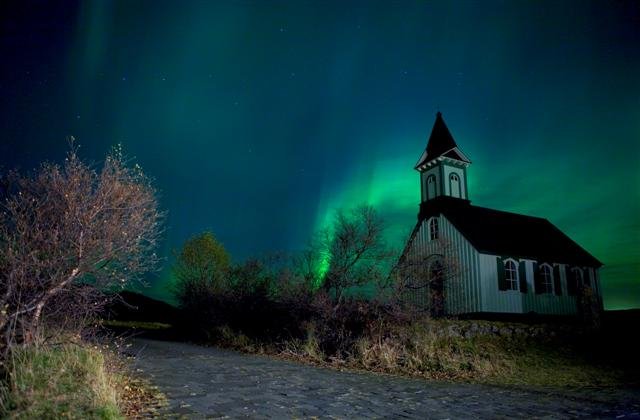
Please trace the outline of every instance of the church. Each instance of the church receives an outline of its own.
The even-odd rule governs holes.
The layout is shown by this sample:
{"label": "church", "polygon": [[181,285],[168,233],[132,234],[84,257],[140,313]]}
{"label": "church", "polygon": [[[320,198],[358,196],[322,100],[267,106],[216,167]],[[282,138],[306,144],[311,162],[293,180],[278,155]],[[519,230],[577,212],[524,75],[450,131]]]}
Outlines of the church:
{"label": "church", "polygon": [[421,201],[417,221],[403,252],[397,267],[398,278],[407,285],[406,299],[429,310],[433,316],[493,313],[564,315],[577,315],[581,295],[587,291],[601,308],[600,262],[546,219],[471,205],[466,172],[472,162],[458,146],[445,123],[442,114],[438,112],[426,148],[415,166],[420,178]]}

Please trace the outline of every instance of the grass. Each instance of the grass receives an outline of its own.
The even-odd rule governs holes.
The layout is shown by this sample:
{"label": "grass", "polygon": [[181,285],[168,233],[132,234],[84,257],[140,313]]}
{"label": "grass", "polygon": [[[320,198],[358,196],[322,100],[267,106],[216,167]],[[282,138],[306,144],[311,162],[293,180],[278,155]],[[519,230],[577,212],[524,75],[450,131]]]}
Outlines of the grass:
{"label": "grass", "polygon": [[106,347],[89,345],[82,342],[78,344],[70,343],[53,346],[35,345],[15,350],[11,355],[6,366],[5,380],[0,383],[0,417],[18,419],[48,419],[67,418],[90,419],[114,419],[152,417],[165,402],[164,396],[147,382],[139,378],[130,375],[124,360]]}
{"label": "grass", "polygon": [[[282,343],[268,344],[256,342],[241,334],[234,335],[232,329],[224,328],[223,340],[215,344],[251,353],[264,353],[308,363],[341,369],[346,368],[417,377],[429,379],[486,383],[500,385],[521,385],[526,386],[575,388],[588,387],[619,386],[626,383],[623,370],[603,361],[589,358],[586,350],[570,340],[526,337],[521,335],[503,336],[491,334],[479,335],[473,337],[451,336],[441,333],[444,327],[465,325],[468,321],[430,320],[403,326],[387,327],[359,338],[345,355],[324,354],[312,324],[308,330],[306,340],[290,340]],[[519,324],[493,323],[502,327],[525,328]]]}
{"label": "grass", "polygon": [[35,346],[14,351],[8,364],[9,376],[2,392],[2,415],[11,418],[22,419],[45,418],[78,418],[117,419],[122,418],[118,402],[117,384],[114,378],[105,368],[105,360],[103,354],[95,348],[71,344],[52,347],[39,347]]}
{"label": "grass", "polygon": [[596,363],[585,358],[583,354],[572,346],[556,346],[548,344],[542,344],[529,340],[524,342],[505,343],[502,350],[510,367],[510,371],[498,378],[487,378],[491,381],[516,385],[529,385],[563,387],[587,387],[614,386],[622,384],[624,373],[617,368]]}

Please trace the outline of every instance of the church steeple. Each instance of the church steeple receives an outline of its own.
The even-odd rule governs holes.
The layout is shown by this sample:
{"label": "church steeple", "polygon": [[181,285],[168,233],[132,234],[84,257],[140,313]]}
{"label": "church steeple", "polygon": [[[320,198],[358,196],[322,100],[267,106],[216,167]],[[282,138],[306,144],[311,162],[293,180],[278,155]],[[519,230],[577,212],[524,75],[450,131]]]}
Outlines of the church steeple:
{"label": "church steeple", "polygon": [[423,203],[439,196],[446,196],[468,200],[466,169],[471,162],[459,148],[444,121],[441,112],[438,112],[426,148],[414,168],[420,172],[421,184],[421,194]]}

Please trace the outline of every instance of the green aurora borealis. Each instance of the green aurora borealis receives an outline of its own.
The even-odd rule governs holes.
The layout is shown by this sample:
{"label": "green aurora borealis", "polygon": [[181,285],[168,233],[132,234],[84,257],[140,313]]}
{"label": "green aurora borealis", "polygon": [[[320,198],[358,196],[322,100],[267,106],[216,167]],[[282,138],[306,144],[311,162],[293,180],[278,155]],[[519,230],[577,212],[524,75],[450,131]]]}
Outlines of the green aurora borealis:
{"label": "green aurora borealis", "polygon": [[[83,156],[96,161],[117,141],[157,180],[163,206],[168,210],[165,256],[191,235],[210,228],[237,260],[267,252],[300,250],[314,231],[325,226],[335,208],[372,203],[386,217],[390,242],[399,248],[415,222],[419,201],[418,174],[412,169],[425,144],[439,108],[460,147],[471,159],[469,192],[473,204],[548,218],[605,264],[602,274],[605,305],[611,309],[640,307],[640,2],[460,2],[230,1],[226,2],[88,1],[51,3],[17,2],[0,6],[0,129],[0,165],[29,168],[42,160],[61,160],[65,150],[65,136],[74,135],[81,143]],[[147,292],[153,296],[168,297],[166,267]]]}

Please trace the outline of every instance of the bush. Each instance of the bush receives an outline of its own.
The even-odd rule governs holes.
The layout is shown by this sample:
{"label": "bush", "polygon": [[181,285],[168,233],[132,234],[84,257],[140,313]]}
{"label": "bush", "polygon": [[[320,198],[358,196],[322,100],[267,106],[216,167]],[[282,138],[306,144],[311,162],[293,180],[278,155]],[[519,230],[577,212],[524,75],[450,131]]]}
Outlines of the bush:
{"label": "bush", "polygon": [[410,319],[397,309],[394,304],[378,301],[353,298],[344,299],[339,305],[335,306],[329,296],[318,292],[312,303],[313,310],[312,317],[314,334],[322,351],[330,357],[345,357],[352,352],[355,345],[361,338],[379,334],[385,334],[389,326],[405,325]]}
{"label": "bush", "polygon": [[[202,258],[188,260],[180,257],[176,265],[178,276],[176,294],[182,314],[180,330],[185,332],[193,339],[211,342],[227,342],[226,338],[227,334],[221,334],[227,327],[236,333],[265,342],[275,342],[285,339],[304,336],[303,322],[311,317],[311,288],[297,276],[292,275],[288,267],[279,266],[272,261],[251,260],[222,270],[210,266],[219,267],[213,255],[206,250],[214,247],[205,247],[191,239],[184,246],[192,254],[202,254]],[[201,265],[200,261],[210,261]],[[199,270],[200,265],[207,269]],[[195,275],[203,272],[203,276]]]}
{"label": "bush", "polygon": [[89,316],[98,312],[107,301],[101,292],[122,290],[126,283],[155,268],[158,261],[155,249],[160,237],[162,214],[159,210],[154,187],[138,166],[128,167],[119,147],[108,155],[99,172],[78,158],[76,147],[72,147],[63,165],[44,164],[32,175],[19,175],[15,173],[0,177],[0,182],[9,184],[0,201],[3,210],[0,214],[0,354],[0,358],[10,352],[12,345],[29,344],[39,335],[40,328],[47,324],[83,327]]}
{"label": "bush", "polygon": [[104,355],[96,349],[72,344],[53,347],[45,347],[31,346],[13,351],[7,364],[8,376],[6,384],[2,388],[2,404],[0,408],[0,414],[17,418],[101,418],[106,419],[121,418],[118,402],[115,378],[106,370]]}
{"label": "bush", "polygon": [[173,273],[176,279],[173,291],[180,306],[187,309],[192,305],[197,303],[199,296],[204,293],[219,292],[227,288],[228,272],[230,265],[230,257],[223,246],[211,232],[204,232],[187,240],[180,251],[176,255],[176,261],[173,267]]}

